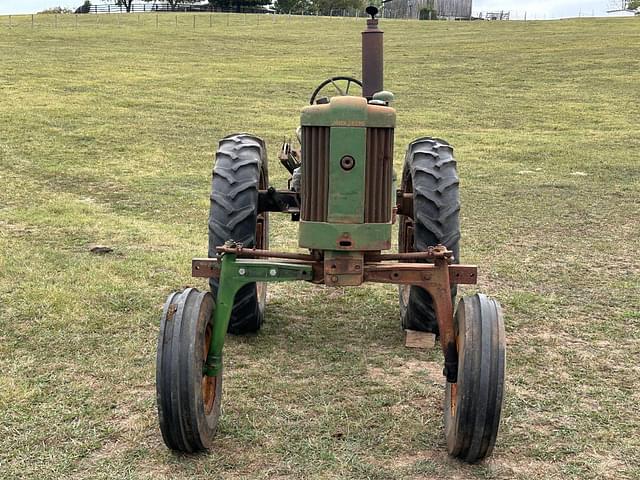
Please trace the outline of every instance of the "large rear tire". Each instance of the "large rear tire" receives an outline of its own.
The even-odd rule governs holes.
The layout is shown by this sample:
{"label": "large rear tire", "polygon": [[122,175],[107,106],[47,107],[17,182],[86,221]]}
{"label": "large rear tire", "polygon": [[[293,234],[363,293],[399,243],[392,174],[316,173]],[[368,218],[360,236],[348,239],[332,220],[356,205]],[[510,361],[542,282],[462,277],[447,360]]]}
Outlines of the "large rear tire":
{"label": "large rear tire", "polygon": [[[222,139],[219,144],[212,176],[211,200],[208,226],[209,236],[209,258],[216,255],[216,249],[230,239],[249,248],[268,249],[268,216],[266,212],[258,213],[258,190],[268,188],[268,175],[266,150],[264,142],[258,137],[247,134],[233,134]],[[239,334],[259,331],[263,321],[266,292],[265,284],[250,283],[242,287],[236,295],[228,329],[230,333]],[[210,278],[210,287],[213,295],[217,297],[218,285],[218,278]]]}
{"label": "large rear tire", "polygon": [[[453,147],[443,140],[425,137],[413,141],[407,149],[402,176],[402,192],[413,193],[413,218],[400,214],[398,236],[398,247],[400,252],[422,252],[431,247],[441,244],[453,251],[454,263],[460,263],[460,199],[458,175],[456,171],[456,161],[453,155]],[[431,297],[424,289],[415,286],[401,285],[399,289],[400,299],[400,317],[403,328],[425,332],[438,333],[438,324]],[[451,284],[451,301],[454,305],[457,291],[456,285]]]}
{"label": "large rear tire", "polygon": [[[442,244],[454,252],[454,263],[459,263],[459,243],[460,237],[459,214],[460,209],[459,192],[459,181],[456,169],[456,161],[453,155],[453,148],[443,140],[425,137],[413,141],[407,149],[403,171],[401,188],[404,193],[413,193],[413,218],[401,214],[399,220],[399,252],[424,252],[428,247]],[[413,330],[438,333],[438,326],[431,296],[421,287],[400,285],[399,290],[399,298],[402,328]],[[453,305],[457,291],[456,285],[451,285]]]}
{"label": "large rear tire", "polygon": [[222,372],[215,377],[209,377],[204,374],[204,368],[209,348],[213,326],[211,322],[215,306],[212,295],[208,292],[200,292],[192,287],[181,292],[170,294],[164,306],[158,341],[156,368],[156,383],[157,403],[160,427],[165,444],[171,449],[182,452],[193,452],[209,449],[215,434],[220,413],[222,390]]}
{"label": "large rear tire", "polygon": [[506,354],[504,323],[500,306],[496,301],[480,294],[462,299],[459,303],[455,317],[458,353],[458,380],[456,384],[447,383],[444,404],[444,414],[445,432],[449,454],[471,463],[479,461],[491,454],[497,437],[503,400]]}

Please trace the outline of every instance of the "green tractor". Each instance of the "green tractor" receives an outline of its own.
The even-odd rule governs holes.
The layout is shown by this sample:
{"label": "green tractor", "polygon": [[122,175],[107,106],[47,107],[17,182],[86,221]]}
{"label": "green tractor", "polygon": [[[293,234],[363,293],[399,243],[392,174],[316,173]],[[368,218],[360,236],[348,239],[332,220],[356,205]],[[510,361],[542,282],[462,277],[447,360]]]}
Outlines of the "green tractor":
{"label": "green tractor", "polygon": [[[449,454],[473,463],[491,454],[498,432],[503,396],[505,361],[505,336],[501,308],[497,302],[479,293],[460,300],[453,314],[457,284],[476,284],[477,267],[459,264],[459,183],[452,147],[443,140],[425,137],[413,141],[407,149],[400,187],[396,189],[393,170],[393,153],[396,112],[390,105],[394,96],[383,89],[383,33],[378,27],[377,8],[367,7],[367,25],[362,34],[362,81],[348,77],[333,77],[323,82],[312,94],[309,106],[302,109],[298,151],[285,142],[279,159],[292,175],[287,190],[278,190],[269,185],[265,143],[258,137],[244,133],[230,135],[219,141],[212,181],[208,257],[192,260],[192,275],[209,279],[211,292],[201,292],[192,287],[169,296],[163,308],[157,352],[157,399],[161,431],[166,445],[175,451],[194,452],[211,448],[221,409],[223,370],[223,346],[227,331],[234,334],[259,331],[264,317],[266,285],[271,282],[303,281],[330,286],[358,286],[366,282],[398,284],[401,323],[405,329],[437,333],[443,351],[446,386],[444,402],[444,425]],[[307,254],[269,251],[269,212],[282,212],[299,222],[299,245]],[[391,248],[392,224],[399,221],[398,253],[384,253]],[[331,98],[322,95],[330,89],[336,90]]]}

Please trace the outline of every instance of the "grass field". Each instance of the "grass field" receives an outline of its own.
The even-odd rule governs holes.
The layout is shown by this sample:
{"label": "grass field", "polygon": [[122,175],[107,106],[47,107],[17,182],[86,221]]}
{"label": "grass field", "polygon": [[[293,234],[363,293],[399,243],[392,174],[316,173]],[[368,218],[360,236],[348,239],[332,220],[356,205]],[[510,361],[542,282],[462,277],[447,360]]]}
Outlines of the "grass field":
{"label": "grass field", "polygon": [[[480,266],[480,290],[499,298],[505,308],[508,344],[507,395],[500,437],[492,459],[472,467],[448,459],[443,439],[441,355],[438,351],[410,351],[403,348],[395,289],[381,285],[349,290],[284,284],[270,288],[267,322],[259,336],[227,339],[223,415],[215,447],[209,455],[179,456],[165,449],[157,426],[154,378],[156,338],[161,306],[169,291],[206,282],[190,278],[190,257],[206,255],[209,178],[217,139],[235,130],[254,132],[268,141],[272,183],[282,188],[287,178],[275,160],[280,141],[294,132],[300,110],[315,85],[332,74],[360,75],[359,23],[354,20],[214,15],[199,16],[194,30],[193,15],[156,16],[82,16],[76,29],[74,17],[39,17],[33,29],[30,17],[0,18],[0,477],[4,479],[186,478],[521,479],[640,479],[640,174],[639,19],[472,23],[386,21],[386,86],[396,94],[399,117],[395,163],[399,173],[406,143],[422,134],[447,138],[456,148],[462,182],[462,261]],[[275,216],[272,221],[272,247],[293,250],[296,246],[296,225]],[[92,243],[113,246],[114,254],[98,257],[87,252]]]}

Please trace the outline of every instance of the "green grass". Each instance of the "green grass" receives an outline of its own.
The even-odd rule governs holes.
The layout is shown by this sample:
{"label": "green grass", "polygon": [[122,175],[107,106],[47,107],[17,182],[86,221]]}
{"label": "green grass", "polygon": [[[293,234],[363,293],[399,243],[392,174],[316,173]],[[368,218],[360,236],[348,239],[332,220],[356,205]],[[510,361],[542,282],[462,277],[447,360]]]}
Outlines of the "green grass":
{"label": "green grass", "polygon": [[[154,379],[155,345],[161,305],[169,291],[205,282],[190,278],[190,258],[205,255],[209,178],[217,139],[237,130],[254,132],[268,141],[273,185],[285,186],[286,176],[275,160],[280,141],[294,132],[300,110],[316,83],[333,74],[359,75],[359,23],[354,20],[214,15],[211,29],[208,15],[192,16],[156,16],[82,16],[76,29],[74,17],[38,17],[32,30],[30,17],[0,18],[0,457],[0,478],[367,478],[630,479],[640,477],[640,367],[640,107],[637,51],[640,35],[639,19],[472,23],[386,21],[386,85],[397,96],[396,172],[400,172],[404,148],[411,139],[427,134],[446,138],[456,146],[462,185],[463,262],[479,264],[479,289],[500,299],[505,308],[509,351],[506,406],[496,452],[489,462],[470,467],[449,459],[442,438],[440,352],[407,350],[403,347],[394,288],[378,286],[342,290],[291,284],[270,287],[267,323],[258,337],[228,338],[223,416],[212,454],[193,456],[174,455],[163,446],[156,420]],[[296,249],[296,225],[274,217],[272,247]],[[109,244],[116,251],[107,257],[90,255],[89,244]]]}

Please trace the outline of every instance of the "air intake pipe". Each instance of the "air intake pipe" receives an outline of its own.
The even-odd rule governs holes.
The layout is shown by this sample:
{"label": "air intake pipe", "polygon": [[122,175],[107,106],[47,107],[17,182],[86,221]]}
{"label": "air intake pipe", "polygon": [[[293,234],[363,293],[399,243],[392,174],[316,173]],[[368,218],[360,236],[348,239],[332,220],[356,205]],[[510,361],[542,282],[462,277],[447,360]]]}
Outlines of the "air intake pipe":
{"label": "air intake pipe", "polygon": [[366,11],[371,17],[367,22],[367,28],[362,33],[362,66],[363,96],[370,100],[375,93],[383,90],[383,31],[378,28],[378,20],[376,16],[378,12],[377,8],[373,6],[367,6]]}

